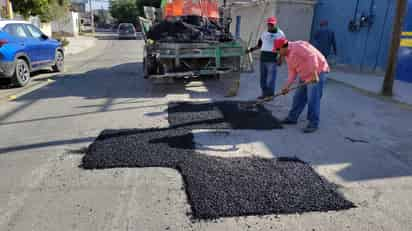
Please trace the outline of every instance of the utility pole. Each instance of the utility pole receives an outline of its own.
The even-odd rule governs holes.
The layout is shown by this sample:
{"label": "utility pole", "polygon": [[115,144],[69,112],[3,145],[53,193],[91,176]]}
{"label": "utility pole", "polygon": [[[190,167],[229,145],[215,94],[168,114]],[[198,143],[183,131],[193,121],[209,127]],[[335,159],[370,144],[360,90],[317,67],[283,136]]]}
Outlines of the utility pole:
{"label": "utility pole", "polygon": [[91,21],[92,32],[93,34],[95,33],[95,29],[94,16],[93,0],[89,0],[90,7]]}
{"label": "utility pole", "polygon": [[392,39],[390,51],[389,50],[388,64],[382,88],[382,94],[386,96],[393,96],[393,89],[395,77],[398,51],[400,46],[401,36],[403,24],[407,7],[408,0],[397,0],[397,5],[393,28]]}

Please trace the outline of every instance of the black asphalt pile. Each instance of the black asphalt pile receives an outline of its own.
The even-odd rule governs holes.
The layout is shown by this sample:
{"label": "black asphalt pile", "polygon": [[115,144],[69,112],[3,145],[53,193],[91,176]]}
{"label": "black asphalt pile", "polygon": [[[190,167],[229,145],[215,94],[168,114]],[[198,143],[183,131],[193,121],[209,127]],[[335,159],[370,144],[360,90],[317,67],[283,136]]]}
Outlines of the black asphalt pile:
{"label": "black asphalt pile", "polygon": [[101,169],[121,167],[165,167],[176,168],[178,162],[182,161],[185,157],[190,156],[193,152],[194,147],[193,140],[193,135],[184,129],[147,129],[143,130],[137,129],[132,129],[128,130],[104,130],[93,143],[89,147],[87,153],[82,160],[82,168],[89,169]]}
{"label": "black asphalt pile", "polygon": [[100,169],[120,167],[166,167],[176,169],[182,174],[185,184],[185,189],[189,199],[193,219],[214,219],[224,217],[276,214],[287,214],[348,209],[355,206],[335,191],[333,186],[318,176],[310,166],[296,159],[224,158],[209,156],[196,152],[194,147],[193,136],[184,129],[170,130],[158,129],[160,130],[136,130],[104,131],[89,148],[82,161],[82,167],[86,169]]}
{"label": "black asphalt pile", "polygon": [[104,130],[89,147],[82,161],[81,167],[85,169],[102,169],[120,167],[165,167],[175,169],[181,173],[185,184],[185,189],[191,206],[193,219],[212,219],[226,217],[253,215],[304,213],[305,212],[338,210],[353,208],[353,204],[337,193],[332,185],[323,179],[307,164],[297,159],[285,158],[270,159],[252,158],[223,158],[205,155],[196,151],[193,134],[190,129],[197,128],[211,129],[216,128],[249,129],[264,129],[279,128],[279,123],[269,112],[260,107],[258,111],[239,111],[236,102],[198,103],[172,103],[169,108],[169,119],[171,126],[167,128],[112,130]]}
{"label": "black asphalt pile", "polygon": [[224,35],[223,30],[220,26],[215,23],[211,21],[204,20],[199,16],[193,16],[189,17],[175,17],[163,20],[153,26],[147,34],[147,38],[157,41],[168,42],[186,43],[199,42],[212,41],[214,42],[231,40],[231,38],[229,39]]}
{"label": "black asphalt pile", "polygon": [[179,102],[175,102],[169,103],[168,112],[168,120],[171,127],[184,127],[194,129],[240,129],[263,130],[281,129],[282,126],[279,120],[273,116],[271,112],[261,105],[256,106],[256,110],[243,110],[242,104],[245,102],[237,101],[220,101],[222,102],[201,103]]}
{"label": "black asphalt pile", "polygon": [[196,154],[192,158],[188,158],[178,165],[186,185],[186,191],[191,205],[193,218],[202,219],[214,219],[224,217],[229,217],[253,215],[286,214],[302,213],[306,212],[340,210],[353,208],[354,205],[336,192],[331,184],[320,178],[310,166],[301,161],[293,159],[228,158],[220,158]]}

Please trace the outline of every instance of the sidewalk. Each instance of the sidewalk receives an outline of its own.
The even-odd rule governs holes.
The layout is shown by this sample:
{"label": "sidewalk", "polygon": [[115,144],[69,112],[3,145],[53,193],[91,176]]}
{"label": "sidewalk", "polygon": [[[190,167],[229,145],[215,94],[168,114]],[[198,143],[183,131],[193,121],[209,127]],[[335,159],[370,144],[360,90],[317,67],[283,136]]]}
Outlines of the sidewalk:
{"label": "sidewalk", "polygon": [[96,45],[96,38],[87,36],[79,36],[77,37],[68,37],[67,40],[69,41],[69,45],[66,47],[65,48],[65,54],[68,55],[72,55],[80,53]]}
{"label": "sidewalk", "polygon": [[[380,94],[381,92],[382,84],[385,76],[380,75],[357,73],[351,73],[340,71],[333,71],[329,76],[329,78],[342,83],[376,94]],[[394,89],[394,96],[391,98],[402,103],[412,105],[412,83],[405,82],[397,80],[395,80]]]}

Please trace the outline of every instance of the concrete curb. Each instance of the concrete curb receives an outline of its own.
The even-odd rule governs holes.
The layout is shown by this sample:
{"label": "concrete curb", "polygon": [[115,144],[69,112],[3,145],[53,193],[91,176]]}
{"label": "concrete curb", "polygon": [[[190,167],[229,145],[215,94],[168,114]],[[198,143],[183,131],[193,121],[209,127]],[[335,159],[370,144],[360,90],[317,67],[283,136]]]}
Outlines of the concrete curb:
{"label": "concrete curb", "polygon": [[403,109],[411,110],[412,112],[412,104],[409,104],[396,99],[396,98],[385,96],[382,95],[376,92],[368,90],[365,89],[346,82],[331,78],[329,78],[328,81],[333,81],[333,82],[341,84],[351,88],[357,91],[362,94],[384,101],[388,102],[393,103],[402,108]]}
{"label": "concrete curb", "polygon": [[80,36],[76,38],[68,38],[69,42],[69,45],[64,48],[65,52],[65,55],[68,56],[75,55],[86,51],[94,47],[96,44],[97,39],[93,37],[85,36]]}

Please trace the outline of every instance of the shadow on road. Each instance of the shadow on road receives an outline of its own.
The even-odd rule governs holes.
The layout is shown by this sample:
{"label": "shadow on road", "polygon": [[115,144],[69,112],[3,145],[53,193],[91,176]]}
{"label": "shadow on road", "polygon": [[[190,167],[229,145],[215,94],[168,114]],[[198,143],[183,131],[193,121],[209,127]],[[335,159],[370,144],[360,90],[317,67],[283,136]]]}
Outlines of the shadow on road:
{"label": "shadow on road", "polygon": [[[12,83],[11,79],[7,78],[0,78],[0,91],[3,90],[7,90],[15,88],[19,88],[23,89],[23,88],[12,85]],[[36,82],[39,81],[38,77],[42,77],[47,74],[50,74],[55,73],[51,70],[45,69],[46,70],[41,70],[31,73],[32,82]],[[30,85],[26,87],[28,87],[31,85],[29,84]]]}
{"label": "shadow on road", "polygon": [[[109,68],[101,68],[78,74],[69,74],[58,77],[51,77],[55,81],[44,88],[25,95],[17,99],[17,101],[27,101],[68,97],[80,97],[84,99],[93,99],[106,98],[113,101],[119,98],[162,98],[168,95],[185,94],[192,98],[209,98],[212,91],[223,96],[224,95],[223,88],[219,88],[219,81],[214,78],[205,78],[200,81],[196,79],[185,80],[185,79],[176,80],[172,83],[155,83],[142,77],[142,63],[134,62],[114,66]],[[112,102],[108,102],[110,105]]]}
{"label": "shadow on road", "polygon": [[95,137],[87,137],[83,138],[71,139],[65,140],[61,140],[46,142],[37,143],[25,145],[0,148],[0,154],[5,154],[10,152],[23,151],[32,149],[36,149],[50,147],[57,146],[74,144],[85,143],[89,143],[93,141],[94,141]]}

